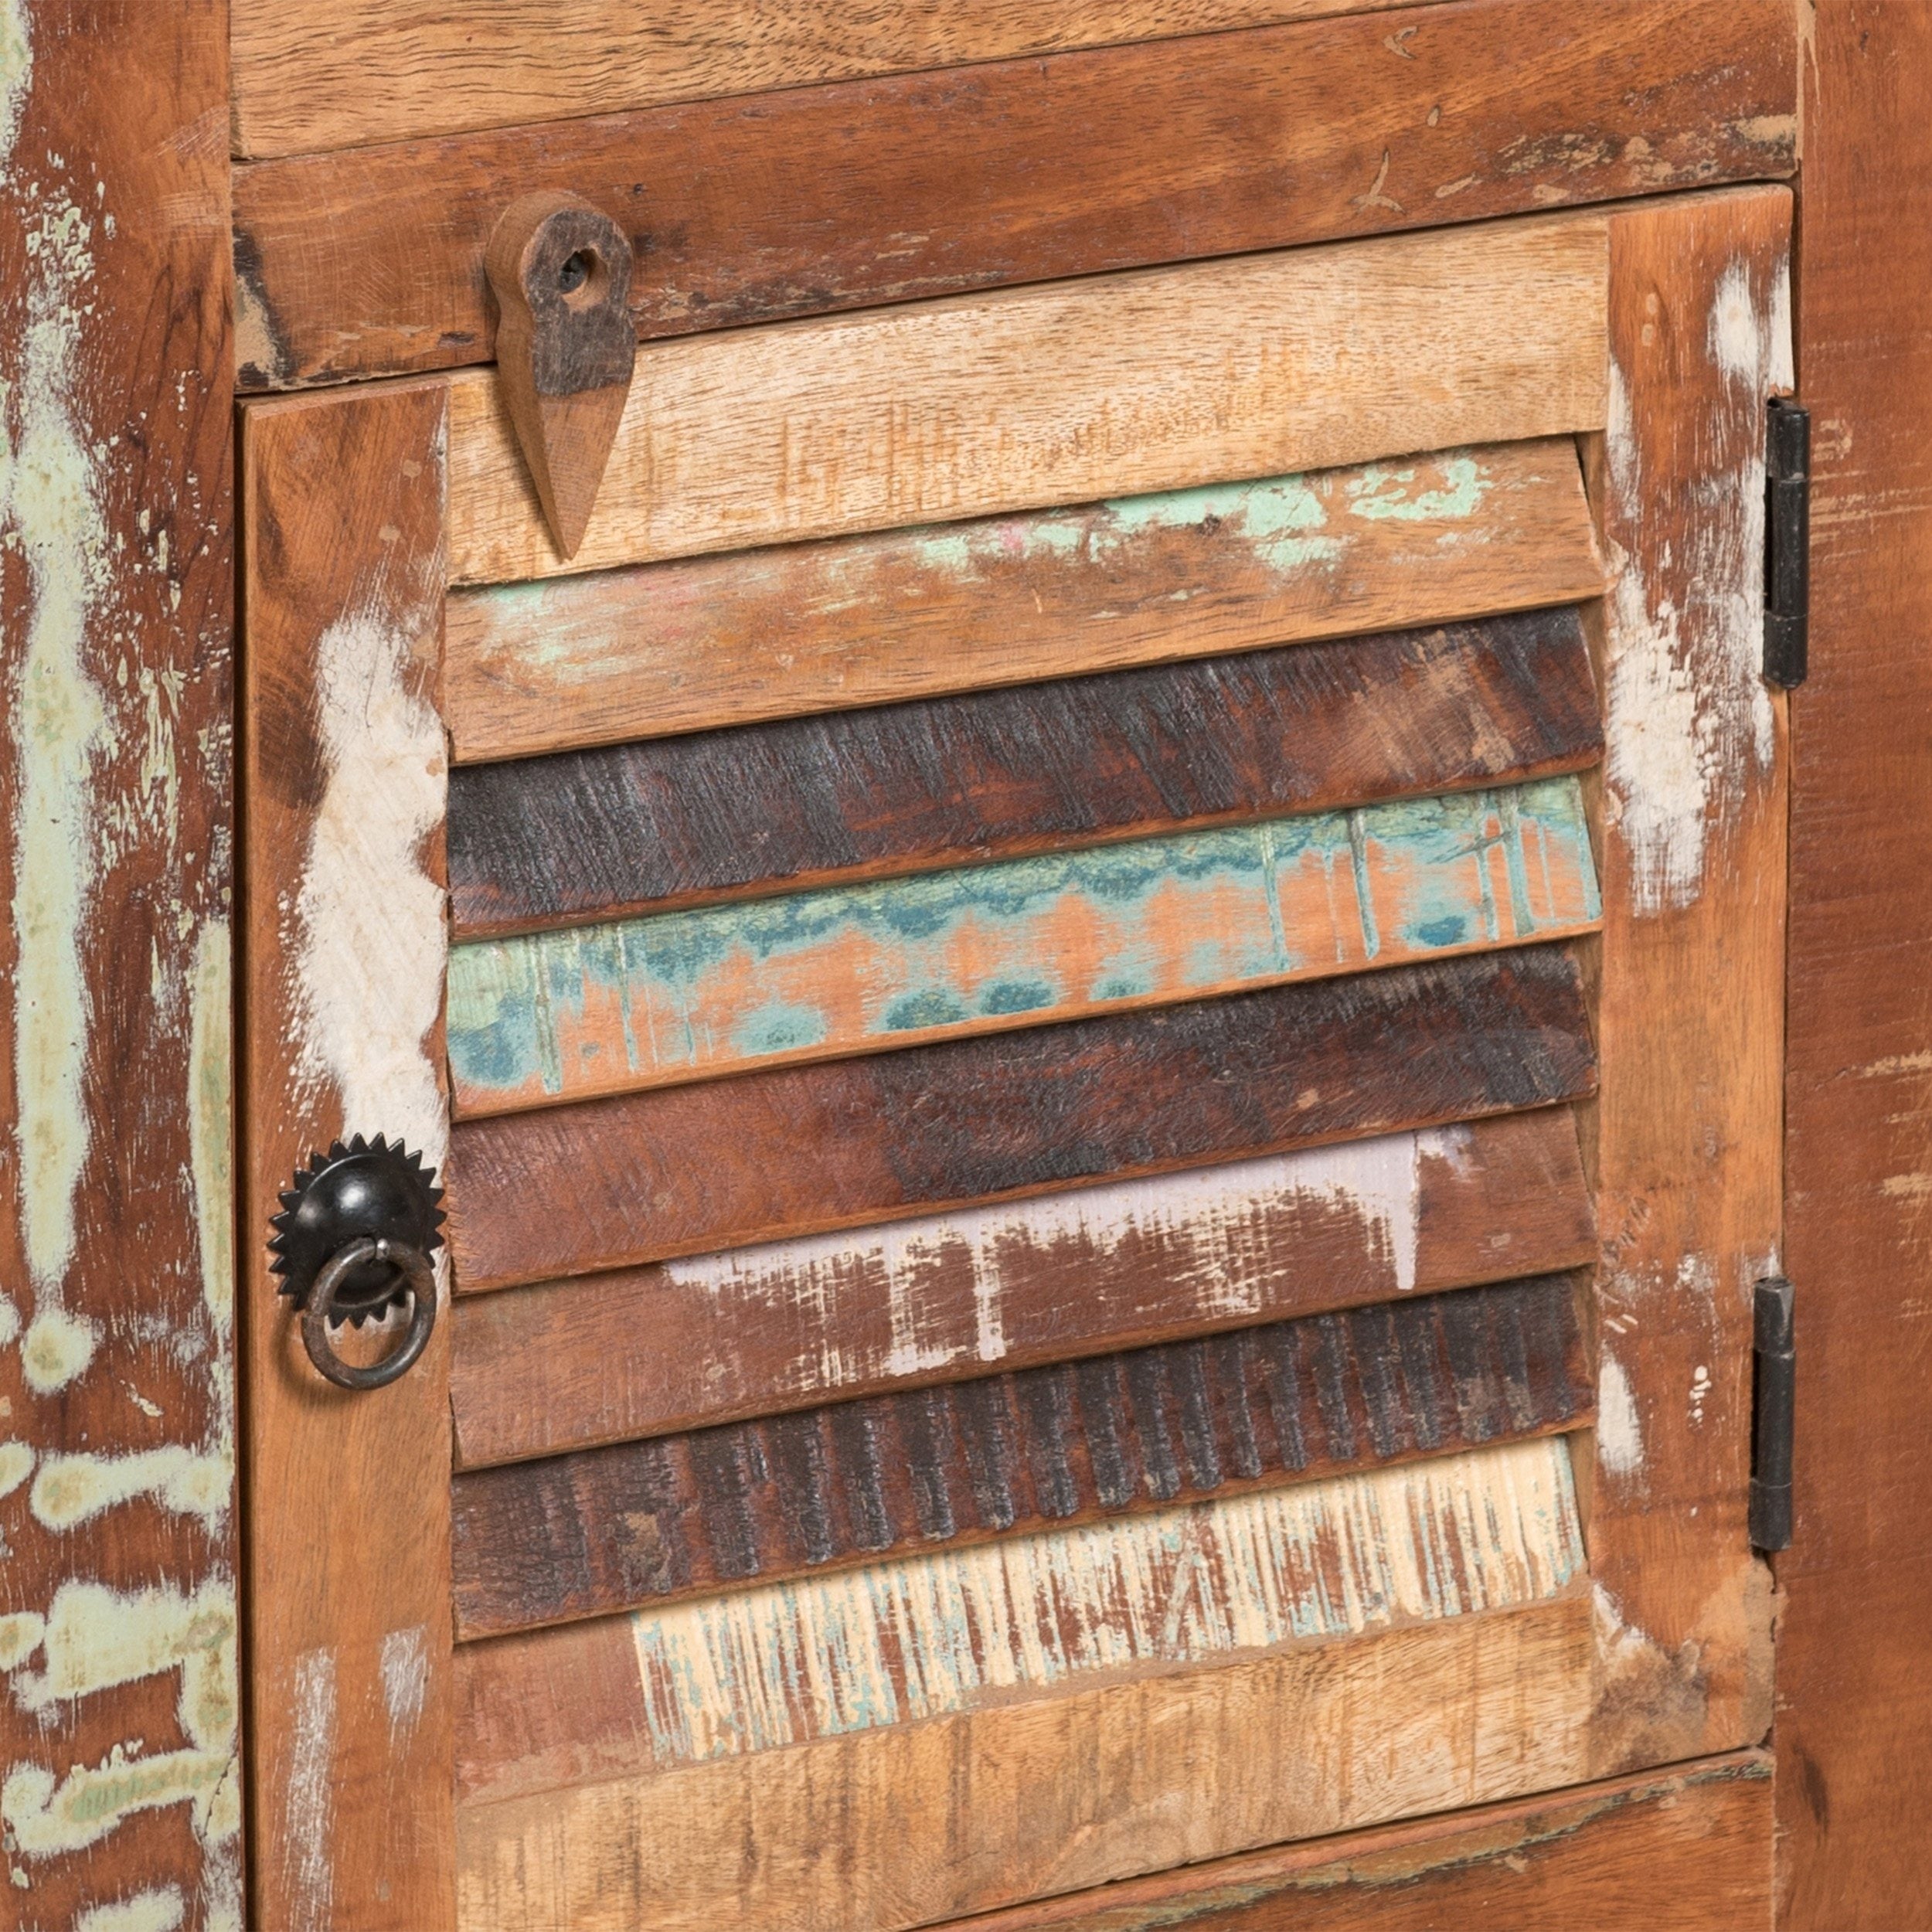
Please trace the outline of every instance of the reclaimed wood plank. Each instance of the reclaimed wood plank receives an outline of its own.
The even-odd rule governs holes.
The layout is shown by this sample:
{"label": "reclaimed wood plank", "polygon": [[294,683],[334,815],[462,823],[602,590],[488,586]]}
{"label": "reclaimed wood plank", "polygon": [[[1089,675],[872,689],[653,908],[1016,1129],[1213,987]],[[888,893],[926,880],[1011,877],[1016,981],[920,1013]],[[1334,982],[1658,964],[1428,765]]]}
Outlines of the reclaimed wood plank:
{"label": "reclaimed wood plank", "polygon": [[474,1468],[940,1382],[1004,1364],[1020,1369],[1160,1339],[1224,1331],[1270,1319],[1581,1265],[1595,1254],[1594,1217],[1569,1111],[1546,1109],[886,1226],[459,1300],[451,1390],[458,1467]]}
{"label": "reclaimed wood plank", "polygon": [[450,955],[447,1032],[453,1099],[468,1117],[959,1037],[1582,934],[1594,930],[1599,908],[1580,790],[1574,777],[1258,823],[454,947]]}
{"label": "reclaimed wood plank", "polygon": [[[610,1645],[611,1619],[463,1648],[468,1695],[459,1764],[460,1923],[501,1932],[563,1923],[581,1928],[820,1926],[884,1932],[1262,1843],[1566,1781],[1581,1759],[1590,1679],[1589,1611],[1565,1444],[1549,1440],[1505,1446],[1087,1530],[1075,1529],[650,1613],[631,1621],[633,1692],[623,1702],[587,1708],[577,1652]],[[543,1746],[527,1711],[581,1713],[559,1749],[514,1761],[500,1748],[492,1719],[514,1703],[525,1742]],[[628,1755],[628,1770],[560,1787],[551,1782],[589,1758],[610,1769]],[[961,1765],[971,1765],[971,1850],[954,1835]]]}
{"label": "reclaimed wood plank", "polygon": [[1932,342],[1924,326],[1932,263],[1932,12],[1860,6],[1821,13],[1808,43],[1815,109],[1808,145],[1798,308],[1801,396],[1814,419],[1810,680],[1794,702],[1784,1266],[1800,1287],[1797,1314],[1805,1364],[1796,1393],[1795,1540],[1774,1560],[1781,1594],[1776,1730],[1781,1925],[1794,1932],[1910,1923],[1932,1893],[1932,1842],[1921,1828],[1918,1797],[1932,1768],[1932,1679],[1922,1668],[1927,1633],[1921,1608],[1932,1588],[1932,1487],[1925,1481],[1926,1298],[1920,1286],[1932,1191],[1932,1022],[1921,989],[1932,982],[1932,885],[1920,858],[1932,834],[1932,794],[1922,781],[1923,721],[1932,711],[1932,657],[1899,643],[1932,634],[1932,577],[1920,565],[1932,543]]}
{"label": "reclaimed wood plank", "polygon": [[239,0],[232,9],[233,152],[239,157],[298,154],[529,121],[563,120],[669,102],[758,94],[838,80],[996,60],[1362,9],[1362,0],[1114,0],[1046,19],[1025,0],[968,0],[941,9],[807,0],[776,8],[764,0],[667,0],[645,16],[614,0],[582,0],[563,8],[549,0],[466,0],[459,9],[434,0],[322,0],[296,14],[260,0]]}
{"label": "reclaimed wood plank", "polygon": [[15,1927],[108,1927],[136,1893],[206,1926],[242,1923],[244,1877],[239,1624],[243,1541],[236,1485],[233,1042],[234,718],[233,305],[228,249],[228,172],[218,138],[227,82],[223,12],[206,0],[161,0],[108,12],[94,0],[15,0],[0,15],[0,1893]]}
{"label": "reclaimed wood plank", "polygon": [[1498,1924],[1513,1932],[1708,1932],[1712,1926],[1760,1927],[1771,1923],[1772,1759],[1767,1752],[1747,1751],[1700,1760],[1671,1772],[1632,1776],[1532,1798],[1245,1855],[956,1922],[946,1932],[1444,1932],[1444,1928]]}
{"label": "reclaimed wood plank", "polygon": [[1570,214],[1150,270],[644,345],[638,352],[625,413],[587,536],[568,563],[556,553],[492,375],[465,371],[449,377],[451,581],[495,582],[1281,474],[1409,453],[1595,430],[1605,421],[1604,218]]}
{"label": "reclaimed wood plank", "polygon": [[458,1475],[453,1503],[453,1594],[459,1641],[610,1612],[1056,1526],[1581,1426],[1592,1419],[1594,1395],[1571,1277],[1560,1274],[1301,1318],[1222,1335]]}
{"label": "reclaimed wood plank", "polygon": [[[1148,265],[1526,213],[1693,185],[1786,175],[1795,167],[1796,33],[1780,0],[1600,0],[1583,11],[1556,0],[1461,0],[1413,9],[1400,31],[1358,7],[1349,18],[685,106],[617,112],[644,62],[604,68],[609,90],[568,113],[496,115],[545,124],[437,138],[483,39],[466,10],[466,49],[437,63],[432,106],[372,145],[243,166],[235,173],[244,386],[280,386],[485,362],[494,352],[481,264],[492,224],[515,192],[556,188],[585,196],[624,225],[640,266],[631,304],[640,334],[655,337]],[[301,73],[304,98],[346,56],[359,103],[372,98],[367,31],[325,37],[304,10],[275,9],[276,32],[315,44]],[[958,22],[963,9],[872,6],[846,46],[876,51],[908,21]],[[1024,10],[1032,32],[1081,37],[1096,16],[1088,8]],[[542,48],[577,43],[578,9],[550,7]],[[665,30],[661,7],[626,19],[653,39]],[[1168,31],[1192,23],[1170,5]]]}
{"label": "reclaimed wood plank", "polygon": [[1597,1184],[1602,1257],[1597,1286],[1604,1352],[1590,1532],[1606,1655],[1597,1766],[1607,1773],[1759,1741],[1771,1723],[1771,1605],[1768,1572],[1750,1553],[1746,1524],[1751,1398],[1752,1284],[1777,1270],[1781,1212],[1780,1071],[1784,1022],[1787,780],[1785,699],[1761,678],[1765,395],[1791,383],[1788,194],[1770,188],[1668,201],[1615,218],[1611,268],[1614,386],[1624,400],[1587,463],[1615,579],[1600,611],[1607,750],[1599,852],[1605,908],[1596,1014],[1603,1087],[1584,1138]]}
{"label": "reclaimed wood plank", "polygon": [[988,692],[454,771],[449,829],[454,923],[459,937],[484,937],[1132,837],[1580,770],[1601,753],[1597,691],[1577,614],[1560,610],[1053,682],[1013,692]]}
{"label": "reclaimed wood plank", "polygon": [[442,613],[445,396],[440,383],[420,383],[356,395],[267,401],[245,413],[243,444],[246,604],[244,877],[248,925],[243,1065],[249,1111],[241,1224],[250,1387],[244,1471],[250,1517],[251,1793],[262,1835],[253,1870],[257,1913],[265,1924],[407,1932],[449,1922],[452,1910],[447,1318],[410,1372],[384,1389],[349,1394],[327,1384],[309,1363],[269,1264],[270,1219],[295,1172],[335,1138],[385,1132],[440,1167],[448,1135],[442,1044],[444,737],[433,706]]}
{"label": "reclaimed wood plank", "polygon": [[1563,603],[1599,595],[1604,581],[1573,444],[1556,438],[1043,512],[829,540],[454,593],[448,607],[444,707],[458,764],[487,761],[1193,657]]}
{"label": "reclaimed wood plank", "polygon": [[1594,1061],[1577,965],[1561,947],[1540,947],[1280,988],[990,1039],[964,1041],[456,1124],[451,1160],[451,1236],[459,1280],[468,1290],[498,1287],[1002,1198],[1508,1111],[1578,1097],[1594,1086]]}

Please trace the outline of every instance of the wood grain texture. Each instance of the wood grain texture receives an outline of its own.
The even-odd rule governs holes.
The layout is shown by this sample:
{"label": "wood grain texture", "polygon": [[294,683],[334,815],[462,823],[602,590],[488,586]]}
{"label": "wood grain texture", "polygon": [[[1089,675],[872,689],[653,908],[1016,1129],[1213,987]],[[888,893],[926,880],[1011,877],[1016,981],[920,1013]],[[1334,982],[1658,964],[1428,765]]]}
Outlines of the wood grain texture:
{"label": "wood grain texture", "polygon": [[566,563],[555,551],[492,377],[461,371],[450,378],[451,581],[495,582],[1264,477],[1413,452],[1597,429],[1605,420],[1604,218],[1569,215],[1158,269],[655,343],[640,348],[624,421],[583,545]]}
{"label": "wood grain texture", "polygon": [[1571,1277],[1560,1274],[1247,1328],[1219,1335],[458,1475],[452,1505],[453,1586],[458,1639],[471,1639],[789,1577],[1253,1489],[1265,1485],[1572,1428],[1588,1422],[1594,1400]]}
{"label": "wood grain texture", "polygon": [[449,832],[454,923],[459,937],[483,937],[1168,832],[1579,770],[1601,753],[1597,692],[1578,615],[1561,610],[1140,670],[478,767],[452,774]]}
{"label": "wood grain texture", "polygon": [[1772,1764],[1769,1753],[1743,1752],[1703,1760],[1669,1774],[1629,1777],[1566,1791],[1241,1856],[974,1918],[955,1932],[1444,1932],[1444,1928],[1496,1925],[1515,1932],[1698,1932],[1765,1924],[1770,1910]]}
{"label": "wood grain texture", "polygon": [[247,733],[245,1095],[249,1111],[242,1225],[247,1352],[253,1805],[264,1853],[254,1865],[254,1918],[266,1926],[413,1932],[447,1922],[452,1912],[447,1320],[411,1372],[387,1389],[350,1394],[329,1386],[309,1364],[268,1267],[269,1215],[311,1148],[353,1132],[386,1132],[440,1167],[447,1135],[441,1066],[443,737],[433,708],[442,606],[445,398],[440,384],[415,384],[356,396],[261,403],[247,413],[243,434]]}
{"label": "wood grain texture", "polygon": [[942,8],[817,0],[673,0],[645,18],[611,0],[561,6],[549,0],[326,0],[297,17],[262,0],[242,0],[233,8],[234,151],[240,156],[301,153],[533,121],[562,120],[666,102],[761,93],[859,76],[908,72],[1362,9],[1358,0],[1115,0],[1048,19],[1023,0],[974,0]]}
{"label": "wood grain texture", "polygon": [[[1519,213],[1696,184],[1788,174],[1794,165],[1796,32],[1780,0],[1600,0],[1585,10],[1550,0],[1463,0],[1413,9],[1400,27],[1359,8],[1356,17],[624,114],[621,83],[559,124],[430,140],[468,63],[452,48],[434,67],[434,104],[376,148],[243,166],[236,179],[244,385],[275,386],[484,362],[492,354],[481,266],[490,226],[517,192],[556,188],[587,196],[625,227],[640,264],[633,314],[647,338]],[[962,9],[879,7],[846,44],[876,49],[909,19],[961,21]],[[304,65],[304,99],[342,53],[355,59],[358,101],[374,94],[362,37],[349,34]],[[1116,9],[1026,9],[1033,32],[1082,31]],[[543,48],[570,43],[581,15],[551,6]],[[277,29],[309,39],[315,24],[282,9]],[[480,46],[471,8],[463,14],[470,56]],[[662,32],[662,7],[637,32]]]}
{"label": "wood grain texture", "polygon": [[1350,1143],[879,1228],[460,1300],[451,1388],[459,1467],[476,1467],[936,1383],[1005,1365],[1023,1368],[1158,1339],[1217,1332],[1295,1315],[1579,1265],[1594,1256],[1594,1225],[1570,1113],[1551,1108],[1456,1127]]}
{"label": "wood grain texture", "polygon": [[[1087,1530],[1070,1530],[783,1589],[755,1590],[635,1619],[631,1699],[593,1710],[563,1754],[509,1761],[487,1730],[495,1709],[577,1704],[608,1621],[464,1648],[468,1696],[461,1764],[495,1766],[496,1802],[469,1788],[459,1811],[463,1926],[818,1926],[883,1932],[1237,1848],[1564,1781],[1578,1764],[1590,1678],[1587,1601],[1566,1584],[1582,1560],[1563,1444],[1518,1444]],[[580,1756],[614,1759],[628,1733],[628,1771],[563,1788],[529,1788]],[[835,1647],[850,1661],[849,1698],[808,1660]],[[952,1805],[964,1799],[976,1822],[970,1850],[953,1838]]]}
{"label": "wood grain texture", "polygon": [[1800,1288],[1795,1541],[1775,1562],[1781,1593],[1777,1716],[1780,1923],[1794,1932],[1872,1932],[1920,1917],[1932,1888],[1932,1845],[1923,1828],[1923,1796],[1932,1779],[1932,1634],[1920,1608],[1932,1583],[1932,1490],[1924,1419],[1929,1356],[1924,1264],[1932,1228],[1932,1030],[1923,989],[1932,981],[1932,902],[1920,859],[1932,822],[1923,760],[1932,660],[1901,643],[1932,628],[1932,583],[1921,563],[1932,538],[1932,451],[1921,430],[1932,406],[1932,345],[1924,308],[1932,253],[1932,18],[1923,11],[1841,0],[1815,18],[1800,281],[1801,397],[1814,411],[1811,679],[1794,699],[1787,1078],[1785,1264]]}
{"label": "wood grain texture", "polygon": [[240,1923],[243,1879],[238,1679],[230,996],[233,565],[231,309],[226,175],[216,141],[226,79],[223,10],[202,0],[158,0],[133,11],[84,0],[32,0],[7,8],[0,31],[0,1895],[17,1927],[91,1927],[138,1892],[187,1932]]}
{"label": "wood grain texture", "polygon": [[1605,908],[1596,1018],[1603,1073],[1594,1131],[1602,1257],[1597,1281],[1604,1376],[1591,1522],[1593,1567],[1604,1618],[1605,1678],[1597,1750],[1600,1769],[1617,1770],[1760,1741],[1770,1722],[1770,1609],[1767,1573],[1751,1555],[1745,1530],[1753,1281],[1774,1270],[1780,1227],[1779,1046],[1783,1036],[1786,790],[1784,699],[1761,679],[1765,395],[1790,383],[1787,194],[1763,189],[1665,202],[1615,218],[1611,251],[1613,389],[1628,400],[1589,465],[1615,581],[1602,609],[1607,753],[1600,865]]}
{"label": "wood grain texture", "polygon": [[450,955],[447,1035],[453,1095],[459,1115],[474,1116],[1053,1022],[1587,933],[1600,910],[1580,791],[1574,777],[1314,815],[459,947]]}
{"label": "wood grain texture", "polygon": [[496,1287],[1025,1194],[1542,1105],[1580,1096],[1594,1085],[1594,1063],[1576,964],[1561,948],[1537,948],[1413,966],[903,1052],[457,1124],[451,1153],[451,1237],[460,1282],[468,1290]]}
{"label": "wood grain texture", "polygon": [[449,603],[445,706],[458,763],[516,757],[1369,631],[1562,603],[1600,594],[1603,575],[1572,443],[1560,438],[1023,515],[872,535],[455,593]]}

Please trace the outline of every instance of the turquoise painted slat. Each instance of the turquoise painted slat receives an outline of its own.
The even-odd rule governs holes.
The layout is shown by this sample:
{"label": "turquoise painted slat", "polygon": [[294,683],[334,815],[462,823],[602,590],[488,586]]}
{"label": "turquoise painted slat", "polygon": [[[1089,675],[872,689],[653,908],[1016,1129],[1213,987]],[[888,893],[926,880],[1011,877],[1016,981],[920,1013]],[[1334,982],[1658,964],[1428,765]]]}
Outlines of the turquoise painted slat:
{"label": "turquoise painted slat", "polygon": [[1440,954],[1502,947],[1588,929],[1600,910],[1577,781],[1569,776],[1516,787],[1318,814],[461,946],[451,953],[448,1045],[458,1108],[471,1114],[709,1077],[784,1058],[827,1057],[968,1032],[1063,1019],[1111,1006],[1151,1004]]}

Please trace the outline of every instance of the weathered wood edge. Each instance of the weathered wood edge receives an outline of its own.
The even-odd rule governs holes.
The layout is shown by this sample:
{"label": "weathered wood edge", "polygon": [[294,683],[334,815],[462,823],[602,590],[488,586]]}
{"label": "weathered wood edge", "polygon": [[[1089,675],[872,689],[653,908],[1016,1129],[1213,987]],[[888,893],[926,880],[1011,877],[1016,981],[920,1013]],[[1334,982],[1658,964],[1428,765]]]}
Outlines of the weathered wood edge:
{"label": "weathered wood edge", "polygon": [[232,320],[228,182],[219,138],[228,83],[223,10],[207,0],[149,0],[134,9],[84,0],[13,0],[0,29],[0,1886],[12,1922],[46,1927],[104,1924],[131,1910],[192,1932],[240,1932],[242,1901],[231,1094]]}

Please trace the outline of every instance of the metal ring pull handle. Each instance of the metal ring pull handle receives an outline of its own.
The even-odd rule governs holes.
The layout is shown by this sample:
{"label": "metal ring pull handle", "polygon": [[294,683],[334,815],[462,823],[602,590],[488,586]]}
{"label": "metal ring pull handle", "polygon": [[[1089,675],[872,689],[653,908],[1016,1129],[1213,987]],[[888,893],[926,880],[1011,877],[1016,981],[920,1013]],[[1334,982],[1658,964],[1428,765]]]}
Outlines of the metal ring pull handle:
{"label": "metal ring pull handle", "polygon": [[[383,1387],[400,1379],[422,1355],[430,1339],[436,1319],[437,1293],[433,1263],[421,1250],[406,1243],[365,1236],[349,1243],[332,1257],[317,1276],[301,1312],[301,1332],[306,1352],[316,1369],[330,1383],[345,1389],[359,1391]],[[329,1332],[338,1293],[353,1275],[371,1263],[387,1264],[399,1270],[411,1310],[408,1327],[400,1346],[373,1364],[362,1367],[345,1362],[337,1353]]]}

